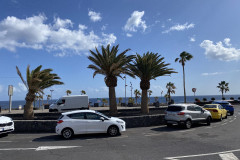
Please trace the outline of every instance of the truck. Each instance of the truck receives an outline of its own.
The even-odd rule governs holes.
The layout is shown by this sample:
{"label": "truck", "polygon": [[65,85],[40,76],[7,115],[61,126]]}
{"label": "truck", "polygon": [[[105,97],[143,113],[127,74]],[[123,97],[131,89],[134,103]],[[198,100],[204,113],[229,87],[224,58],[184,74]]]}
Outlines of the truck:
{"label": "truck", "polygon": [[70,96],[65,96],[61,97],[54,103],[49,106],[49,112],[62,112],[72,110],[78,110],[85,109],[89,109],[89,100],[87,95],[68,95]]}

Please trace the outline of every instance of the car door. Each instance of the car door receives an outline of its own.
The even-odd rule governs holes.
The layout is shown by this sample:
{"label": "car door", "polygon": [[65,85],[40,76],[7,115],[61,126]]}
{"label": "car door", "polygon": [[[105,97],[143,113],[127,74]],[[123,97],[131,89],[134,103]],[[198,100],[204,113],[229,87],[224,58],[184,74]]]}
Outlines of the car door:
{"label": "car door", "polygon": [[69,114],[68,117],[70,118],[69,123],[68,122],[69,127],[73,129],[75,134],[82,134],[87,133],[87,127],[86,129],[87,122],[86,118],[85,113],[72,113],[74,114]]}
{"label": "car door", "polygon": [[203,111],[202,113],[202,108],[199,106],[194,106],[195,108],[196,116],[198,121],[202,121],[206,119],[206,117],[204,113]]}
{"label": "car door", "polygon": [[225,107],[222,107],[219,103],[218,107],[221,113],[222,117],[226,117],[227,113],[227,111],[223,108]]}
{"label": "car door", "polygon": [[86,118],[87,122],[86,127],[88,133],[101,133],[106,132],[107,125],[107,121],[105,119],[104,121],[99,118],[103,117],[95,113],[89,112],[87,113],[86,114]]}
{"label": "car door", "polygon": [[193,121],[196,121],[197,119],[196,110],[195,112],[195,107],[191,105],[192,106],[187,106],[188,113],[192,118]]}

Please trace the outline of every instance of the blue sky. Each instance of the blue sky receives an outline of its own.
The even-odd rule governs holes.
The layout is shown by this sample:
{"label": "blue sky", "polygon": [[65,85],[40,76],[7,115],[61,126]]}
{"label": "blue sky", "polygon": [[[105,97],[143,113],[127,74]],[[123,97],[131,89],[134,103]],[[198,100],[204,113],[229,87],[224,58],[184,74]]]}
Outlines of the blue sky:
{"label": "blue sky", "polygon": [[[16,66],[18,66],[24,76],[28,64],[33,69],[39,65],[43,65],[43,68],[52,68],[62,79],[65,85],[59,86],[55,86],[45,90],[45,94],[50,94],[50,89],[54,89],[53,98],[57,98],[66,94],[65,91],[69,89],[74,94],[80,94],[80,90],[85,90],[90,98],[97,98],[108,97],[108,89],[104,82],[104,76],[98,75],[93,79],[92,74],[94,72],[86,67],[91,63],[87,58],[88,52],[96,47],[109,44],[114,45],[120,44],[120,52],[128,48],[132,49],[126,54],[133,54],[137,53],[142,54],[148,51],[161,54],[167,63],[179,73],[171,76],[160,77],[151,81],[151,89],[153,92],[153,96],[160,96],[162,91],[166,93],[166,83],[171,82],[176,85],[176,96],[183,96],[182,77],[182,68],[180,64],[174,62],[175,58],[183,51],[191,53],[194,57],[192,60],[186,63],[186,89],[187,95],[193,95],[192,88],[197,88],[196,95],[216,95],[221,93],[216,87],[219,82],[223,80],[229,83],[230,91],[226,94],[239,94],[240,86],[239,87],[240,69],[239,65],[240,53],[240,23],[239,19],[240,11],[239,9],[240,1],[236,0],[218,0],[202,1],[198,0],[194,1],[190,0],[153,0],[149,1],[137,0],[124,0],[120,1],[106,0],[102,1],[94,0],[81,1],[73,0],[69,1],[59,0],[53,0],[49,1],[45,0],[38,1],[34,0],[1,0],[0,5],[0,53],[1,57],[0,62],[0,100],[8,100],[7,89],[10,84],[14,86],[14,91],[13,100],[23,100],[27,92],[16,72]],[[127,77],[127,96],[130,96],[130,81],[133,85],[133,89],[139,89],[139,79],[134,79]],[[116,93],[117,97],[124,97],[124,80],[118,78],[118,85],[116,88]]]}

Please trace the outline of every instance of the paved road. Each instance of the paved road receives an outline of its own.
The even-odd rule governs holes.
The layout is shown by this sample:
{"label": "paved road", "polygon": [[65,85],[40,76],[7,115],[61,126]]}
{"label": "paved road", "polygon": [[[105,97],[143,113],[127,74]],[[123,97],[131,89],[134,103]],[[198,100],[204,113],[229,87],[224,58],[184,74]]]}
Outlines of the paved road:
{"label": "paved road", "polygon": [[6,137],[0,137],[0,160],[41,160],[45,159],[54,160],[103,160],[153,160],[162,160],[160,159],[172,160],[236,160],[240,159],[240,109],[236,108],[235,116],[230,116],[221,122],[215,122],[210,125],[212,126],[201,125],[197,125],[188,130],[177,127],[168,128],[165,126],[157,126],[153,127],[129,129],[119,137],[109,137],[104,134],[75,136],[72,140],[65,140],[55,134],[10,134]]}

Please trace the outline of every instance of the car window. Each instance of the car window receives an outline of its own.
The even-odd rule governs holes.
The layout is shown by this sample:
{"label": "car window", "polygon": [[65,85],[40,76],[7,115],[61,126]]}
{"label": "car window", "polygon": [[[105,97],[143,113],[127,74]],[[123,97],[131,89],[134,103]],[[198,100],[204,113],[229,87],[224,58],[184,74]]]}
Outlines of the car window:
{"label": "car window", "polygon": [[76,119],[85,119],[85,113],[73,113],[75,114],[71,114],[67,115],[69,118]]}
{"label": "car window", "polygon": [[191,111],[195,111],[195,110],[194,106],[189,106],[188,105],[187,110]]}
{"label": "car window", "polygon": [[100,120],[101,116],[97,114],[93,113],[86,113],[86,119],[90,120],[88,119],[95,120]]}
{"label": "car window", "polygon": [[195,108],[196,111],[202,111],[202,108],[197,106]]}
{"label": "car window", "polygon": [[178,112],[178,111],[182,111],[184,108],[185,107],[179,106],[168,106],[167,111]]}
{"label": "car window", "polygon": [[204,105],[203,109],[204,108],[216,108],[216,105],[207,104],[209,105]]}

